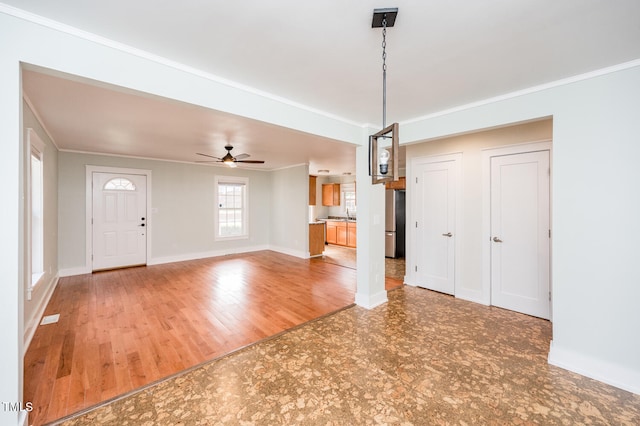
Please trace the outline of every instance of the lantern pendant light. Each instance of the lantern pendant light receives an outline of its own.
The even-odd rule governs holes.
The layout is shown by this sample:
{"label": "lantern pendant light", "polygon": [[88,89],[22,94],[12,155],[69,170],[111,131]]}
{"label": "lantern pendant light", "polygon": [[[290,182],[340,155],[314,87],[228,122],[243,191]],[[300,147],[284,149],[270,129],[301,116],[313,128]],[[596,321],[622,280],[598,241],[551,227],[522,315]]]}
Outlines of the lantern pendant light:
{"label": "lantern pendant light", "polygon": [[[387,28],[394,26],[398,11],[398,8],[385,8],[383,9],[374,9],[372,24],[372,28],[383,28],[382,32],[383,38],[382,44],[383,76],[383,97],[382,102],[383,116],[382,125],[383,129],[379,132],[369,137],[369,174],[372,178],[372,184],[383,183],[398,180],[398,162],[399,140],[398,136],[399,128],[398,122],[386,127],[386,120],[386,32]],[[377,142],[381,139],[384,145]],[[391,145],[387,145],[390,139]]]}

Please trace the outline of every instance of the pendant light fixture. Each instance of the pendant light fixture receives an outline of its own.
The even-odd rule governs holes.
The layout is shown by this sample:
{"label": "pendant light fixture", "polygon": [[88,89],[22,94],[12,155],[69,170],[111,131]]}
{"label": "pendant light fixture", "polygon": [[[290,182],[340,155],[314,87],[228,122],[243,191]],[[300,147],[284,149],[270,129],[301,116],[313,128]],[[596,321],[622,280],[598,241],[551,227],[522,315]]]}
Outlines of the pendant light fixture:
{"label": "pendant light fixture", "polygon": [[386,126],[386,73],[387,69],[386,62],[386,29],[394,26],[398,11],[398,8],[385,8],[383,9],[374,9],[372,24],[372,28],[382,28],[382,51],[383,89],[382,104],[383,114],[382,125],[383,129],[379,132],[369,137],[369,174],[372,178],[372,184],[383,183],[398,180],[398,162],[399,140],[398,136],[399,128],[398,123],[394,123],[390,126]]}

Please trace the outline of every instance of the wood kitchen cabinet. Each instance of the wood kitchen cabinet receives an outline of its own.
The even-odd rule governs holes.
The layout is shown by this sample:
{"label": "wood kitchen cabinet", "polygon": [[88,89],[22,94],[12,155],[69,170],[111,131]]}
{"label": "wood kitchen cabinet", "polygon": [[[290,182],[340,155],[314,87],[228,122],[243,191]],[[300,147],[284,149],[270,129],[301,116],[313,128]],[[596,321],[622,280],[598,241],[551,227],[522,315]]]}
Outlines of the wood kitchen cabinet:
{"label": "wood kitchen cabinet", "polygon": [[357,235],[356,228],[357,230],[356,222],[347,222],[347,246],[356,248]]}
{"label": "wood kitchen cabinet", "polygon": [[347,223],[345,222],[337,222],[337,235],[336,244],[339,245],[346,246],[347,244]]}
{"label": "wood kitchen cabinet", "polygon": [[327,221],[326,224],[326,242],[332,244],[337,244],[337,223],[339,223],[340,222],[331,221]]}
{"label": "wood kitchen cabinet", "polygon": [[309,223],[309,255],[312,257],[321,255],[324,250],[325,242],[325,231],[324,229],[325,227],[323,223]]}
{"label": "wood kitchen cabinet", "polygon": [[322,206],[340,206],[340,183],[333,183],[331,184],[322,184]]}
{"label": "wood kitchen cabinet", "polygon": [[334,221],[330,220],[326,222],[326,237],[327,243],[332,244],[351,247],[355,248],[357,239],[356,222],[349,222],[342,220],[338,220]]}
{"label": "wood kitchen cabinet", "polygon": [[309,175],[309,205],[311,206],[315,206],[317,202],[316,197],[317,199],[316,194],[317,190],[316,189],[317,177],[315,176]]}
{"label": "wood kitchen cabinet", "polygon": [[385,185],[386,189],[406,189],[406,177],[398,177],[400,178],[396,181],[387,182]]}

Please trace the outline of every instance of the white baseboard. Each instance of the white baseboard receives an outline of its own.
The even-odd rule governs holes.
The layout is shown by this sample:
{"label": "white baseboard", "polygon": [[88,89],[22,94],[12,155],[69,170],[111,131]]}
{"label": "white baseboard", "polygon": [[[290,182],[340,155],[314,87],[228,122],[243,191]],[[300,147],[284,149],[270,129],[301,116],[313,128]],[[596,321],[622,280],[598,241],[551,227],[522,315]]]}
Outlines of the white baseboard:
{"label": "white baseboard", "polygon": [[[147,261],[147,265],[155,265],[214,257],[225,256],[225,255],[245,253],[266,250],[270,250],[304,259],[309,258],[309,254],[305,252],[292,250],[280,247],[263,245],[253,246],[230,249],[191,253],[169,256],[151,258]],[[92,271],[85,267],[70,268],[59,270],[59,277],[66,277],[91,273]]]}
{"label": "white baseboard", "polygon": [[33,315],[26,321],[25,326],[23,340],[24,338],[23,354],[26,352],[31,342],[42,317],[48,304],[57,285],[60,277],[56,275],[49,282],[44,295],[36,309],[33,311]]}
{"label": "white baseboard", "polygon": [[[454,297],[464,300],[488,306],[491,304],[488,298],[483,296],[483,292],[479,290],[475,290],[460,288],[455,289]],[[418,284],[409,280],[407,275],[403,284],[414,287],[418,287]]]}
{"label": "white baseboard", "polygon": [[417,284],[409,279],[406,275],[403,283],[409,286],[416,287],[417,287]]}
{"label": "white baseboard", "polygon": [[386,290],[373,295],[369,295],[360,293],[356,293],[355,298],[355,303],[359,306],[363,307],[367,309],[372,309],[385,303],[388,301],[387,294]]}
{"label": "white baseboard", "polygon": [[276,246],[269,246],[269,250],[288,255],[304,259],[308,259],[309,257],[309,253],[304,251],[295,250],[287,248]]}
{"label": "white baseboard", "polygon": [[490,300],[483,296],[483,292],[480,290],[474,290],[462,288],[455,288],[455,297],[464,300],[488,306],[490,305]]}
{"label": "white baseboard", "polygon": [[177,262],[215,257],[223,256],[233,254],[246,253],[264,250],[268,250],[269,246],[254,246],[231,249],[220,250],[183,254],[171,256],[157,257],[151,259],[147,261],[147,265],[154,265]]}
{"label": "white baseboard", "polygon": [[576,352],[559,348],[552,341],[550,347],[548,358],[549,364],[583,375],[621,389],[640,395],[640,371],[634,370],[604,361],[592,358]]}
{"label": "white baseboard", "polygon": [[72,268],[67,268],[59,270],[58,276],[61,277],[66,277],[79,275],[88,274],[92,272],[91,270],[84,266],[80,267]]}

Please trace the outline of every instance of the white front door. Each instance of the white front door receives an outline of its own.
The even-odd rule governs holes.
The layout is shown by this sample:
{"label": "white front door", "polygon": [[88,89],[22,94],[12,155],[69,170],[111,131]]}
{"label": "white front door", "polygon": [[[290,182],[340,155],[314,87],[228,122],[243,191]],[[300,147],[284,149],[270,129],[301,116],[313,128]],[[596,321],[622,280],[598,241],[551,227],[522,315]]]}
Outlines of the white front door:
{"label": "white front door", "polygon": [[455,225],[456,195],[459,161],[454,159],[446,161],[435,161],[416,165],[416,182],[412,183],[416,186],[416,201],[413,207],[416,222],[408,225],[416,227],[416,282],[418,286],[453,295],[455,290],[455,246],[456,234]]}
{"label": "white front door", "polygon": [[550,200],[549,194],[550,182],[549,151],[533,152],[491,157],[491,304],[497,306],[542,318],[550,319]]}
{"label": "white front door", "polygon": [[92,258],[92,270],[98,270],[146,264],[147,219],[146,208],[146,175],[92,172],[92,239],[93,243]]}

